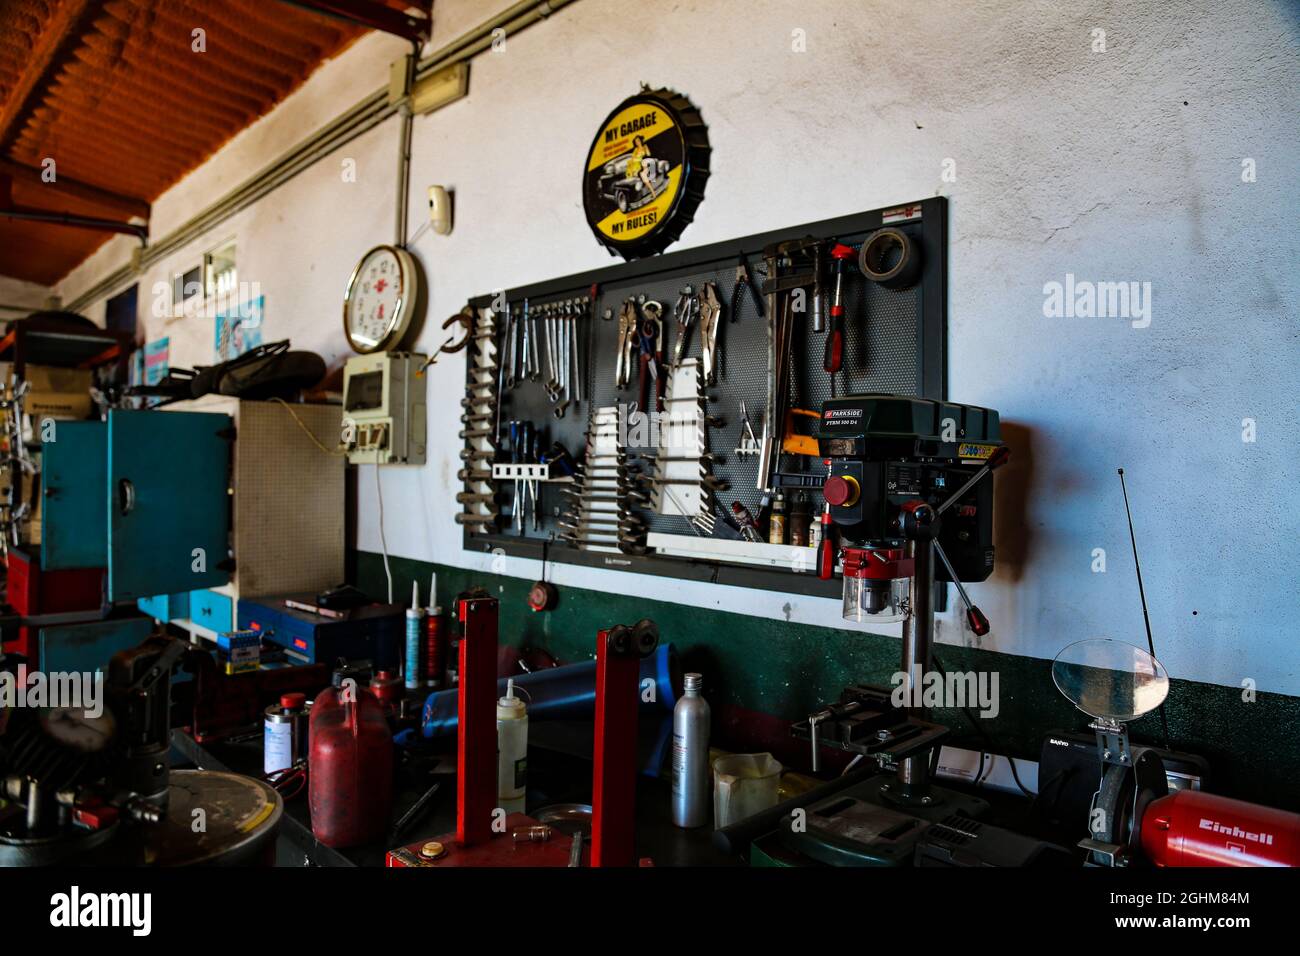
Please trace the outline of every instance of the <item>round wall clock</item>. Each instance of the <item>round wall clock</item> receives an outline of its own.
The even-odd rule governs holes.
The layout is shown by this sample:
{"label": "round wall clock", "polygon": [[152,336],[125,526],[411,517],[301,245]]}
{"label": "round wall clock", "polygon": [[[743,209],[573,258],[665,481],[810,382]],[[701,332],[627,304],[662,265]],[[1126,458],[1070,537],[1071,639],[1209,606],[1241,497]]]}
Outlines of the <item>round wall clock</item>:
{"label": "round wall clock", "polygon": [[355,352],[364,354],[397,348],[408,331],[422,292],[422,276],[415,260],[406,250],[390,245],[379,245],[367,252],[354,269],[348,282],[344,300],[344,328],[349,344]]}
{"label": "round wall clock", "polygon": [[710,152],[707,129],[699,113],[686,97],[667,89],[646,90],[621,102],[601,125],[589,150],[584,179],[583,201],[587,220],[598,240],[612,252],[629,259],[657,254],[681,236],[703,197]]}

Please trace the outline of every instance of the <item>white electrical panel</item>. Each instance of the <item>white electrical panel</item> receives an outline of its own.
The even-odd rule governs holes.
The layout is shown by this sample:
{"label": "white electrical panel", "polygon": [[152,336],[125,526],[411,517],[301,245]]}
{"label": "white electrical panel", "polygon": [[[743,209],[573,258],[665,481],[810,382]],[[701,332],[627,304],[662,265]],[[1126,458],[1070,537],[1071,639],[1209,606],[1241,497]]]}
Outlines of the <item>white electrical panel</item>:
{"label": "white electrical panel", "polygon": [[426,380],[421,369],[427,357],[414,353],[390,351],[359,355],[347,360],[344,372],[343,434],[350,464],[424,464],[426,460]]}

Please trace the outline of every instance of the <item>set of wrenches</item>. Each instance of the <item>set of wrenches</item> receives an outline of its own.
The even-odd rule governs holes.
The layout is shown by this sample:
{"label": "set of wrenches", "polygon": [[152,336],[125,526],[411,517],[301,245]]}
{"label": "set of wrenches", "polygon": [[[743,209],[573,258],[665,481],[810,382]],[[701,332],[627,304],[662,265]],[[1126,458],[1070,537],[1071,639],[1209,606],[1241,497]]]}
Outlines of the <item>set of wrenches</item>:
{"label": "set of wrenches", "polygon": [[586,453],[573,483],[561,490],[568,499],[568,506],[560,518],[561,538],[579,549],[588,550],[620,551],[630,554],[645,554],[646,523],[635,511],[648,506],[649,496],[633,485],[638,473],[629,463],[626,448],[620,442],[619,410],[615,405],[596,409],[589,426]]}
{"label": "set of wrenches", "polygon": [[590,314],[590,298],[578,297],[532,306],[526,298],[521,306],[507,310],[503,351],[505,361],[502,366],[499,390],[513,389],[526,380],[541,384],[552,405],[552,413],[556,419],[563,418],[570,407],[575,407],[584,400],[580,319]]}

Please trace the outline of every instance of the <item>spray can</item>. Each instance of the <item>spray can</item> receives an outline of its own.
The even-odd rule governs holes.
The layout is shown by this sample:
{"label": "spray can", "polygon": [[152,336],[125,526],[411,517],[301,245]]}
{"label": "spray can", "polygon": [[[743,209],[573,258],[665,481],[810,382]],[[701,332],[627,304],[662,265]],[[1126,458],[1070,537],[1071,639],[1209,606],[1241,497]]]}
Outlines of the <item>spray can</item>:
{"label": "spray can", "polygon": [[305,757],[305,750],[308,715],[305,695],[301,693],[287,693],[280,696],[279,703],[266,708],[264,720],[264,773],[268,775],[292,767],[296,762]]}
{"label": "spray can", "polygon": [[684,693],[675,705],[673,717],[672,786],[672,821],[680,828],[693,828],[708,824],[710,815],[711,774],[709,764],[710,707],[702,696],[703,677],[697,673],[686,673],[684,677]]}
{"label": "spray can", "polygon": [[421,647],[424,642],[424,628],[423,624],[424,610],[419,606],[418,583],[412,582],[412,604],[406,611],[405,628],[405,656],[404,677],[405,687],[409,690],[418,690],[424,686],[424,679],[421,667]]}
{"label": "spray can", "polygon": [[425,630],[425,646],[424,650],[425,686],[432,689],[441,689],[444,681],[446,661],[446,634],[442,617],[443,611],[436,598],[436,572],[431,577],[429,604],[424,624]]}
{"label": "spray can", "polygon": [[498,806],[508,813],[524,812],[527,778],[527,753],[528,719],[524,701],[514,696],[514,680],[508,679],[506,696],[497,701],[498,759]]}

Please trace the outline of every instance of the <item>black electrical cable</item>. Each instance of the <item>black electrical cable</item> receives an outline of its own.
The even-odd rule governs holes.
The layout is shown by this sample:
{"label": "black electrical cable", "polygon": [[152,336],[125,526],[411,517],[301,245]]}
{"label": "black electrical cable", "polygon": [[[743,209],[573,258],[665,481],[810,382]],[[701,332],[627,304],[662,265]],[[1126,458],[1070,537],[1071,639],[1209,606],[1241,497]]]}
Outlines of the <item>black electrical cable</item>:
{"label": "black electrical cable", "polygon": [[[967,705],[960,705],[959,709],[963,712],[970,724],[980,735],[988,746],[990,752],[996,754],[994,743],[988,732],[979,724]],[[1014,781],[1023,794],[1032,800],[1036,798],[1035,794],[1026,788],[1019,777],[1014,758],[1004,755],[1008,761]],[[934,665],[941,675],[946,679],[946,671],[936,656],[932,654],[931,658]],[[983,759],[983,754],[981,754],[981,762]]]}
{"label": "black electrical cable", "polygon": [[[1119,467],[1118,472],[1120,479],[1134,560],[1138,586],[1149,650],[1152,658],[1156,658],[1152,634],[1138,556],[1134,531],[1124,478],[1124,469]],[[1159,707],[1165,750],[1171,750],[1165,706],[1163,700]]]}

